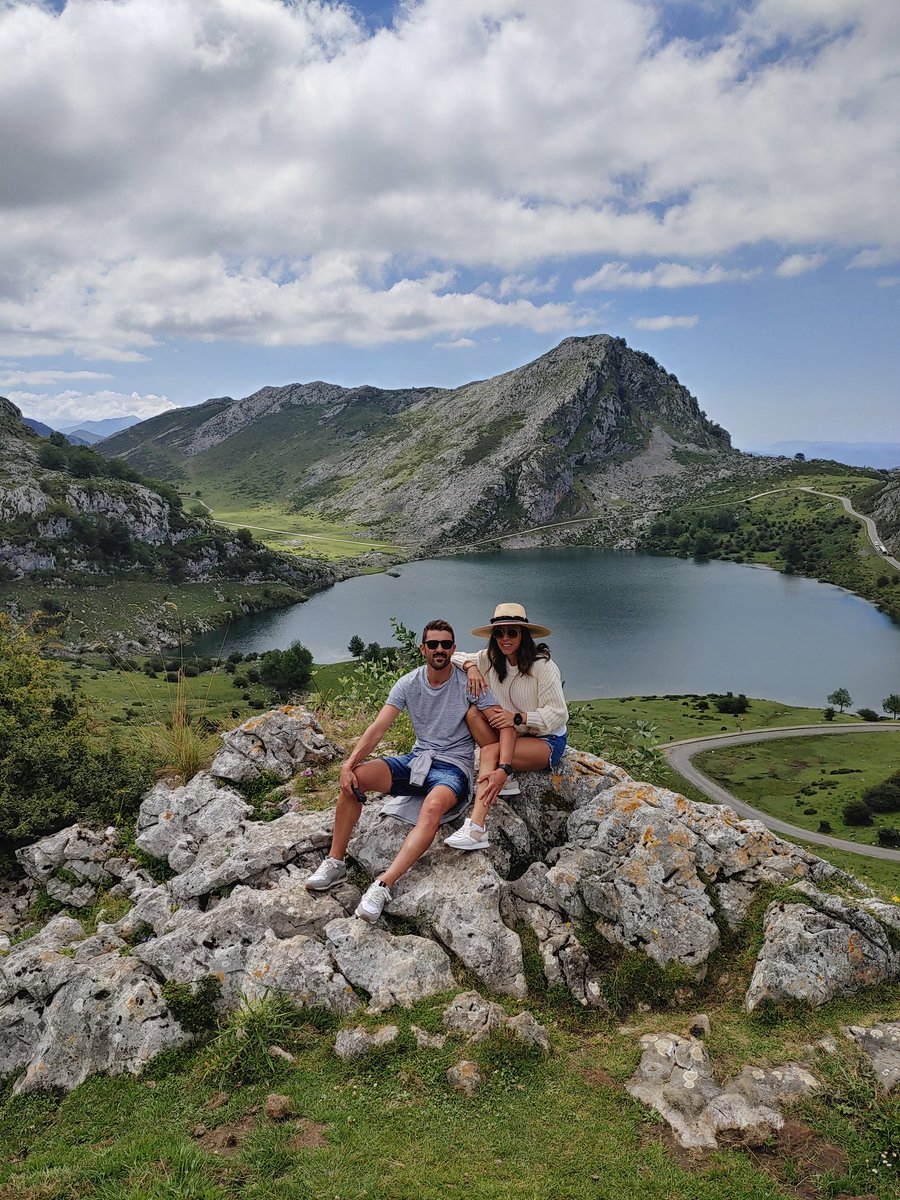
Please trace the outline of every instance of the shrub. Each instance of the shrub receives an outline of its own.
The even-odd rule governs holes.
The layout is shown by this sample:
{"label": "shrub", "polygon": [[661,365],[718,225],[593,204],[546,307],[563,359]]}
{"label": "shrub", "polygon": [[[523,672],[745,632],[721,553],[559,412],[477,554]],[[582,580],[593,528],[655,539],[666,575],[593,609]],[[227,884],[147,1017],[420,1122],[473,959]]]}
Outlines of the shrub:
{"label": "shrub", "polygon": [[15,628],[8,617],[0,613],[0,836],[0,854],[9,854],[18,843],[40,837],[78,819],[111,822],[135,811],[139,798],[153,776],[148,758],[125,746],[107,732],[101,740],[94,735],[83,697],[69,690],[57,664],[41,658],[41,643],[26,631]]}
{"label": "shrub", "polygon": [[877,837],[879,846],[891,848],[900,848],[900,830],[894,827],[879,827],[877,831]]}
{"label": "shrub", "polygon": [[872,812],[862,800],[849,802],[843,809],[843,819],[845,824],[849,826],[867,826],[872,824]]}
{"label": "shrub", "polygon": [[301,642],[295,641],[285,650],[272,650],[265,653],[260,661],[259,678],[262,683],[271,688],[281,699],[286,699],[293,693],[305,691],[311,678],[312,664],[312,653]]}
{"label": "shrub", "polygon": [[868,707],[864,707],[857,710],[857,715],[862,719],[868,722],[877,722],[881,719],[879,714],[874,710]]}
{"label": "shrub", "polygon": [[827,721],[833,721],[836,715],[836,711],[833,707],[829,706],[823,710],[823,719]]}
{"label": "shrub", "polygon": [[733,715],[739,715],[747,711],[749,707],[749,701],[743,693],[736,696],[730,694],[714,699],[714,705],[718,712]]}
{"label": "shrub", "polygon": [[900,812],[900,772],[897,772],[879,783],[873,785],[864,792],[862,798],[866,805],[871,811],[881,813],[889,813]]}
{"label": "shrub", "polygon": [[833,832],[831,823],[827,820],[820,820],[818,827],[818,831],[822,833],[829,834]]}

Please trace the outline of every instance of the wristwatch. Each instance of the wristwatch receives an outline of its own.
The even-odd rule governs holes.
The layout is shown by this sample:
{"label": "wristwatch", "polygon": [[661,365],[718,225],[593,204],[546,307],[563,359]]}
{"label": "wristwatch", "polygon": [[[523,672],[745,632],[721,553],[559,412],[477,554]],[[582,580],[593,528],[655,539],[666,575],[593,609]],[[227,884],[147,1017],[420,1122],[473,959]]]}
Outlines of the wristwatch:
{"label": "wristwatch", "polygon": [[511,776],[514,772],[512,765],[507,763],[499,763],[497,768],[504,771],[507,777]]}
{"label": "wristwatch", "polygon": [[513,717],[513,722],[514,726],[518,727],[524,723],[524,719],[522,713],[518,711],[516,711]]}

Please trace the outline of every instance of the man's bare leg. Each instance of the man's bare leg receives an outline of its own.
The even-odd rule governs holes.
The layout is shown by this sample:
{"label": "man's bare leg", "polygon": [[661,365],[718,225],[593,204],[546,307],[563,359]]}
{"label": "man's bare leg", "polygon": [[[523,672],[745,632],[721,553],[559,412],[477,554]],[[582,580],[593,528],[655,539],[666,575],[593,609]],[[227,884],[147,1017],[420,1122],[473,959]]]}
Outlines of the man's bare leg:
{"label": "man's bare leg", "polygon": [[[363,805],[358,801],[351,791],[342,789],[337,804],[332,841],[328,857],[343,861],[354,828],[360,817]],[[362,764],[354,769],[360,790],[385,792],[390,789],[392,779],[390,769],[383,760],[377,759]]]}
{"label": "man's bare leg", "polygon": [[427,851],[433,841],[441,819],[458,802],[458,798],[450,787],[439,785],[429,792],[423,801],[417,823],[407,836],[392,863],[379,877],[389,889]]}

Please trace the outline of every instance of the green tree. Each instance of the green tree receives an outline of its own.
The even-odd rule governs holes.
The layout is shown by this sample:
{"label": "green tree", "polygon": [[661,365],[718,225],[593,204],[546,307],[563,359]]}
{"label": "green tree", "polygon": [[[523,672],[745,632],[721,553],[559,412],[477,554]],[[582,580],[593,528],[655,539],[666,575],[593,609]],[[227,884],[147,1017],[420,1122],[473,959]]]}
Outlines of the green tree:
{"label": "green tree", "polygon": [[306,690],[310,681],[312,668],[312,653],[299,641],[295,641],[285,650],[269,650],[260,659],[259,676],[261,682],[272,689],[282,699],[286,699],[292,694]]}
{"label": "green tree", "polygon": [[894,693],[885,698],[882,702],[882,707],[884,711],[891,714],[895,719],[900,717],[900,694]]}
{"label": "green tree", "polygon": [[365,649],[365,645],[361,638],[358,634],[354,634],[351,638],[347,648],[353,658],[361,658]]}
{"label": "green tree", "polygon": [[828,703],[838,708],[839,712],[843,713],[844,709],[848,707],[853,703],[852,698],[846,688],[840,687],[827,696]]}
{"label": "green tree", "polygon": [[152,765],[144,753],[94,729],[83,696],[70,690],[57,664],[42,658],[40,640],[14,625],[8,617],[0,613],[0,857],[8,857],[17,845],[55,830],[76,820],[111,822],[134,813],[141,794],[152,780]]}

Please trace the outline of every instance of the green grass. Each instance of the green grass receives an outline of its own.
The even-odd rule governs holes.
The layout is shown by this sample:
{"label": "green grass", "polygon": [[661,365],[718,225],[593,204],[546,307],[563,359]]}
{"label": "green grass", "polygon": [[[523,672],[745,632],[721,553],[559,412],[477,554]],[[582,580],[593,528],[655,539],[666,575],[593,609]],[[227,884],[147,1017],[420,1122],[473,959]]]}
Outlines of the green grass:
{"label": "green grass", "polygon": [[730,790],[738,798],[772,816],[815,831],[823,819],[829,821],[834,836],[868,845],[877,844],[877,825],[898,825],[899,814],[876,814],[872,826],[847,826],[841,814],[846,803],[859,799],[865,789],[896,771],[900,744],[900,732],[879,734],[845,734],[780,740],[708,751],[693,759],[698,768]]}
{"label": "green grass", "polygon": [[[625,1196],[693,1200],[783,1200],[790,1193],[739,1150],[723,1150],[694,1159],[673,1155],[660,1135],[660,1121],[621,1088],[638,1061],[640,1032],[686,1029],[688,1010],[643,1015],[636,1027],[620,1034],[604,1017],[529,1005],[551,1029],[554,1053],[546,1060],[498,1035],[474,1048],[451,1038],[443,1051],[417,1051],[408,1029],[411,1022],[437,1030],[447,996],[406,1011],[389,1014],[402,1030],[395,1047],[357,1064],[344,1064],[332,1053],[333,1035],[304,1025],[284,1028],[282,1041],[296,1056],[294,1064],[268,1063],[262,1078],[226,1080],[223,1105],[210,1107],[223,1082],[207,1070],[222,1036],[209,1047],[161,1056],[141,1077],[92,1078],[68,1096],[38,1095],[8,1099],[0,1108],[0,1141],[9,1149],[0,1166],[0,1194],[7,1200],[200,1200],[303,1200],[320,1196],[345,1200],[435,1200],[457,1196],[479,1200],[616,1199]],[[838,1005],[776,1027],[746,1017],[735,1002],[712,1009],[711,1053],[724,1074],[749,1061],[785,1061],[801,1044],[844,1021],[865,1022],[883,1011],[869,1002]],[[830,1135],[847,1147],[858,1179],[864,1179],[865,1153],[856,1126],[836,1123],[833,1111],[820,1102],[805,1115],[814,1128],[827,1121]],[[472,1101],[460,1097],[446,1085],[446,1069],[465,1056],[478,1061],[485,1083]],[[296,1116],[279,1123],[265,1117],[264,1098],[270,1090],[290,1096]],[[324,1144],[307,1149],[294,1141],[309,1121],[317,1124]],[[204,1143],[217,1131],[235,1133],[235,1147],[218,1154]],[[877,1125],[891,1116],[890,1103],[875,1097],[869,1118]],[[885,1200],[891,1194],[883,1188],[873,1193]]]}
{"label": "green grass", "polygon": [[[823,723],[822,708],[806,708],[763,699],[750,699],[748,711],[738,717],[717,712],[710,698],[707,710],[697,707],[697,702],[708,698],[702,696],[689,695],[685,696],[649,696],[597,699],[584,702],[598,717],[617,725],[632,726],[639,721],[650,722],[658,727],[660,744],[695,737],[712,736],[726,732]],[[853,714],[844,714],[839,720],[855,723],[860,719]]]}
{"label": "green grass", "polygon": [[331,524],[318,517],[290,511],[286,505],[270,504],[248,507],[238,507],[224,500],[214,506],[210,514],[214,520],[233,526],[249,528],[256,538],[274,550],[293,551],[330,560],[356,558],[368,552],[375,551],[395,556],[399,549],[392,543],[367,537],[359,526]]}

